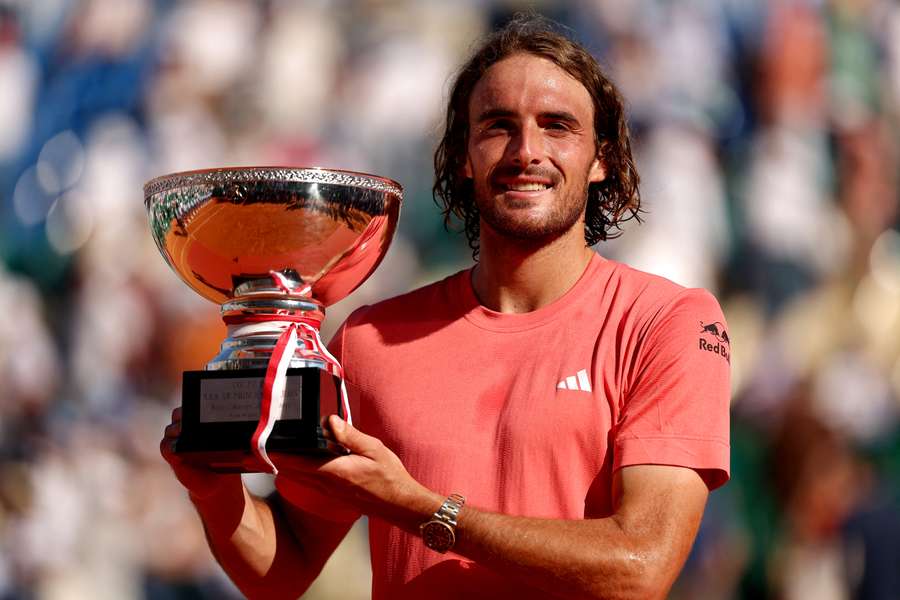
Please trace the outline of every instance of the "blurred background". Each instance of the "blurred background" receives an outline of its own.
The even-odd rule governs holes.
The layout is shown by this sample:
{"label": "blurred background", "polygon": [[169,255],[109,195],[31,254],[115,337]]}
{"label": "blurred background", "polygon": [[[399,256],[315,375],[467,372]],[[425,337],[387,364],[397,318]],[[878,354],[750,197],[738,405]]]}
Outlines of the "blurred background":
{"label": "blurred background", "polygon": [[[171,171],[227,165],[319,165],[377,173],[400,181],[406,190],[400,230],[383,265],[366,285],[329,311],[324,333],[328,337],[352,309],[464,268],[472,259],[461,234],[445,232],[431,196],[432,161],[449,80],[479,37],[520,9],[532,8],[566,25],[606,66],[628,101],[647,219],[597,251],[682,283],[711,289],[723,303],[733,344],[732,482],[711,496],[701,532],[672,598],[900,599],[900,234],[898,228],[900,153],[900,4],[895,0],[742,0],[514,2],[497,1],[0,0],[0,599],[195,599],[239,597],[212,561],[186,495],[158,455],[158,440],[180,395],[180,371],[203,367],[225,335],[216,307],[193,293],[166,267],[150,238],[142,197],[144,181]],[[368,598],[370,579],[364,521],[358,524],[307,598]],[[254,475],[249,484],[262,491],[272,482]]]}

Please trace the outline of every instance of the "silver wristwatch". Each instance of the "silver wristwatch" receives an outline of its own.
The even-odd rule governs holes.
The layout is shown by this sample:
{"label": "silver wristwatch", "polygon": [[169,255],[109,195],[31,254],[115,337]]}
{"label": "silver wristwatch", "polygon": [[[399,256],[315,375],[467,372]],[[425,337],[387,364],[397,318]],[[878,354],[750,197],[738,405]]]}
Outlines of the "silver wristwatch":
{"label": "silver wristwatch", "polygon": [[465,502],[465,498],[459,494],[451,494],[443,503],[430,520],[420,525],[420,532],[426,547],[441,553],[446,553],[454,546],[456,539],[456,530],[458,515]]}

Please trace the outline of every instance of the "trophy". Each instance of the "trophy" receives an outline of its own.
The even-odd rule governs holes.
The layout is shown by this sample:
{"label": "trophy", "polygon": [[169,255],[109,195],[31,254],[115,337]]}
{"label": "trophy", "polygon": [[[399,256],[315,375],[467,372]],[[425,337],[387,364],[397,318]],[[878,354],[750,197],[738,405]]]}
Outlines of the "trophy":
{"label": "trophy", "polygon": [[174,449],[187,461],[221,471],[275,471],[267,452],[330,455],[347,452],[323,436],[322,419],[335,413],[348,420],[352,418],[341,367],[322,342],[319,333],[326,307],[349,295],[375,270],[386,252],[396,228],[402,196],[402,186],[391,180],[361,173],[315,168],[250,167],[201,170],[167,175],[152,179],[143,188],[153,238],[167,264],[198,294],[218,304],[228,332],[218,354],[201,370],[184,372],[182,394],[182,430]]}

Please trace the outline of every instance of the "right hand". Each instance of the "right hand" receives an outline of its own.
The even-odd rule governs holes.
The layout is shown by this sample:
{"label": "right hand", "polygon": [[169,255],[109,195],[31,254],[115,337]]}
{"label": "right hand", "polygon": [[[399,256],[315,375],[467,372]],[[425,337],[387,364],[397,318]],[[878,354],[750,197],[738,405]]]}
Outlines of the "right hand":
{"label": "right hand", "polygon": [[181,432],[182,424],[182,407],[177,407],[172,412],[171,422],[165,429],[164,436],[160,443],[160,451],[162,456],[169,464],[179,481],[188,491],[194,500],[201,500],[209,497],[225,489],[242,485],[240,474],[236,473],[221,473],[190,464],[184,461],[183,457],[175,453],[175,443]]}

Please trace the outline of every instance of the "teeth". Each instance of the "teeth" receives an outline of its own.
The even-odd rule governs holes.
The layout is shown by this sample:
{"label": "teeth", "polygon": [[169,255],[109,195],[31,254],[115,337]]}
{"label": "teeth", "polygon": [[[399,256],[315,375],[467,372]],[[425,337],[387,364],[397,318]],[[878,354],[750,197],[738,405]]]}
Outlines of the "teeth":
{"label": "teeth", "polygon": [[531,191],[540,191],[548,189],[550,187],[548,185],[540,183],[520,183],[516,184],[509,184],[506,186],[509,191],[520,191],[524,192]]}

